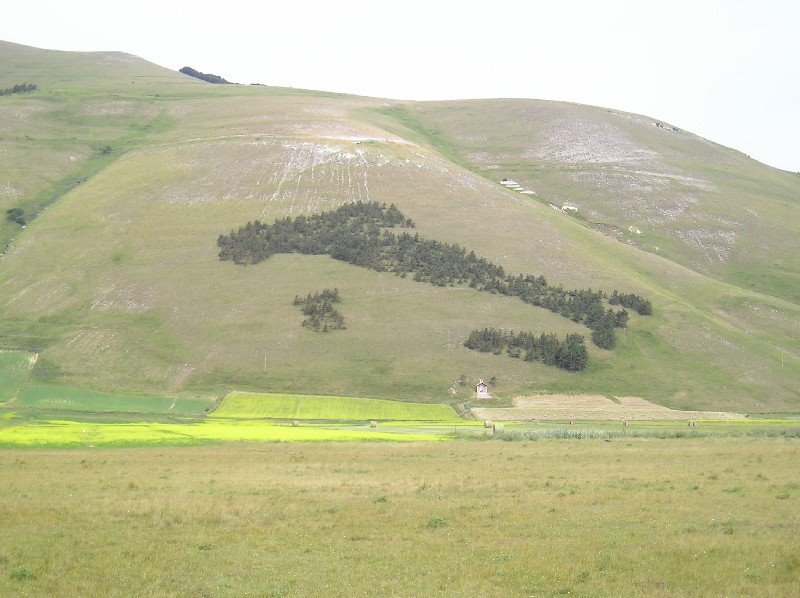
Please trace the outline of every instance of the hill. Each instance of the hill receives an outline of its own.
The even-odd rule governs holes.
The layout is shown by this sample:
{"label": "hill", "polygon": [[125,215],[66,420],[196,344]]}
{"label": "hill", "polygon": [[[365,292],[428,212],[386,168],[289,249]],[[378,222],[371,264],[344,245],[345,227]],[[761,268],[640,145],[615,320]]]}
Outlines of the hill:
{"label": "hill", "polygon": [[579,208],[575,214],[585,225],[638,248],[662,256],[703,274],[800,304],[800,175],[768,167],[745,155],[651,117],[602,108],[557,102],[528,100],[475,100],[395,105],[384,112],[462,164],[494,181],[507,177],[536,192],[535,199],[561,207],[566,204]]}
{"label": "hill", "polygon": [[[672,408],[749,412],[797,410],[800,379],[800,306],[797,302],[797,179],[691,135],[648,124],[647,118],[568,104],[508,100],[413,104],[328,93],[257,86],[211,85],[123,54],[51,52],[2,43],[0,89],[25,81],[39,86],[34,93],[0,97],[3,162],[0,168],[0,207],[24,209],[28,226],[5,222],[1,231],[9,247],[0,265],[0,345],[41,353],[32,374],[37,382],[128,393],[224,395],[232,389],[410,399],[417,401],[469,400],[469,388],[447,389],[460,378],[496,377],[495,397],[554,392],[641,396]],[[633,315],[614,352],[589,345],[589,368],[581,373],[469,350],[462,345],[472,329],[483,327],[590,335],[585,326],[515,299],[458,285],[439,287],[337,261],[326,255],[283,254],[249,267],[218,260],[216,239],[252,220],[267,221],[327,210],[355,200],[393,203],[413,220],[421,237],[460,245],[513,273],[544,275],[550,284],[637,293],[653,301],[653,316]],[[291,300],[325,288],[338,288],[347,329],[323,336],[301,326],[302,316]],[[527,196],[497,184],[510,176],[537,192]],[[737,232],[729,248],[718,254],[705,239],[724,239],[730,230]],[[564,202],[578,206],[577,218],[547,205]],[[684,194],[697,199],[670,220]],[[628,225],[642,230],[642,237],[626,235]]]}

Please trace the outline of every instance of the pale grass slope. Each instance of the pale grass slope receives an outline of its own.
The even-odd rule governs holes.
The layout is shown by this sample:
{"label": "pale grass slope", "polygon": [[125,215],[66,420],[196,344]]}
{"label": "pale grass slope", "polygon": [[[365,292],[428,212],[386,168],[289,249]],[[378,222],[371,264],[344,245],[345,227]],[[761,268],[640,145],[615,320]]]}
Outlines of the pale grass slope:
{"label": "pale grass slope", "polygon": [[800,175],[764,166],[747,156],[653,118],[610,109],[557,102],[526,100],[478,100],[408,104],[402,109],[407,123],[427,133],[428,138],[477,170],[496,180],[508,177],[537,192],[539,199],[560,206],[567,204],[577,207],[579,217],[603,233],[727,282],[800,302]]}

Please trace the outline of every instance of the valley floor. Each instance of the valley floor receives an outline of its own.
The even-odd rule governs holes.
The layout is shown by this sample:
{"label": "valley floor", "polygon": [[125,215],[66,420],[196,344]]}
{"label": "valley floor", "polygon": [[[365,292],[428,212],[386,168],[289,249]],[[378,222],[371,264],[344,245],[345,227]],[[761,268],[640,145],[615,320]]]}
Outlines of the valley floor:
{"label": "valley floor", "polygon": [[298,596],[421,595],[797,595],[800,591],[800,444],[793,438],[614,439],[610,440],[546,440],[519,442],[232,444],[198,447],[0,451],[0,595]]}

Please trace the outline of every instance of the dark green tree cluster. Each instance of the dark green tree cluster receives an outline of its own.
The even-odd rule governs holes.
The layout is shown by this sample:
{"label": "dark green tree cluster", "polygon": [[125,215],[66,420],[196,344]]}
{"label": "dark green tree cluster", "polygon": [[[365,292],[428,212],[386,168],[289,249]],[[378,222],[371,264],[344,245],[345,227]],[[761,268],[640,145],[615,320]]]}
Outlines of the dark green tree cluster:
{"label": "dark green tree cluster", "polygon": [[6,219],[11,222],[18,224],[21,226],[25,226],[26,222],[23,210],[19,208],[14,208],[6,210]]}
{"label": "dark green tree cluster", "polygon": [[652,305],[650,301],[635,294],[618,293],[618,291],[614,290],[609,298],[609,303],[612,305],[620,305],[632,309],[641,315],[648,315],[652,314]]}
{"label": "dark green tree cluster", "polygon": [[26,83],[21,84],[17,84],[12,87],[0,90],[0,96],[25,93],[30,93],[38,89],[38,87],[36,84]]}
{"label": "dark green tree cluster", "polygon": [[541,361],[547,365],[553,365],[569,371],[579,371],[585,369],[588,363],[588,355],[583,336],[579,334],[568,334],[564,340],[560,341],[555,334],[548,334],[544,333],[538,336],[528,332],[515,332],[491,328],[485,328],[481,330],[473,330],[463,346],[481,352],[489,352],[498,355],[505,351],[509,356],[527,361]]}
{"label": "dark green tree cluster", "polygon": [[217,84],[229,84],[231,83],[218,75],[203,73],[198,71],[190,67],[186,66],[180,69],[179,72],[210,83]]}
{"label": "dark green tree cluster", "polygon": [[281,253],[326,254],[345,262],[383,271],[382,258],[387,241],[391,244],[392,235],[386,230],[382,236],[381,230],[398,226],[413,227],[413,221],[405,218],[394,205],[358,202],[344,205],[337,209],[308,216],[281,219],[270,225],[257,221],[251,222],[226,236],[221,234],[218,240],[220,260],[231,260],[238,264],[255,264],[267,259],[272,255]]}
{"label": "dark green tree cluster", "polygon": [[586,326],[598,334],[592,334],[593,342],[604,348],[613,348],[616,343],[615,328],[627,326],[628,312],[608,310],[603,307],[604,292],[589,289],[569,290],[548,284],[544,277],[529,275],[508,276],[501,267],[456,244],[447,244],[404,231],[397,234],[389,230],[396,227],[413,228],[415,224],[392,205],[356,202],[324,213],[279,220],[271,225],[255,221],[218,238],[219,258],[241,264],[258,263],[277,253],[328,254],[341,261],[379,271],[391,271],[402,277],[413,275],[414,280],[441,286],[463,284],[482,291],[518,297],[524,302],[545,308]]}
{"label": "dark green tree cluster", "polygon": [[340,303],[339,289],[323,289],[322,291],[309,294],[304,298],[295,297],[293,305],[301,307],[301,311],[306,317],[301,324],[318,332],[328,332],[333,330],[346,328],[343,315],[333,307],[333,303]]}

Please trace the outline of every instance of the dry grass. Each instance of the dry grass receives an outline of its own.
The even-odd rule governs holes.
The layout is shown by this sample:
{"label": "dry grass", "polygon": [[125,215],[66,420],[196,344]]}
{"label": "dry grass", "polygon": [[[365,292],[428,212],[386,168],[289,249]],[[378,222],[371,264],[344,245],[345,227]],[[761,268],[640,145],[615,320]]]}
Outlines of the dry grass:
{"label": "dry grass", "polygon": [[646,420],[663,420],[740,419],[745,418],[743,414],[729,412],[673,410],[650,402],[638,397],[615,397],[614,400],[600,395],[539,395],[526,397],[516,397],[512,408],[495,408],[475,407],[470,410],[480,419],[486,419],[510,421],[553,420],[623,420],[627,421]]}
{"label": "dry grass", "polygon": [[455,442],[433,446],[417,444],[262,444],[183,448],[0,452],[0,595],[116,596],[190,596],[543,595],[797,595],[800,590],[800,537],[797,515],[800,510],[800,448],[796,440],[727,438],[706,440],[479,442]]}

